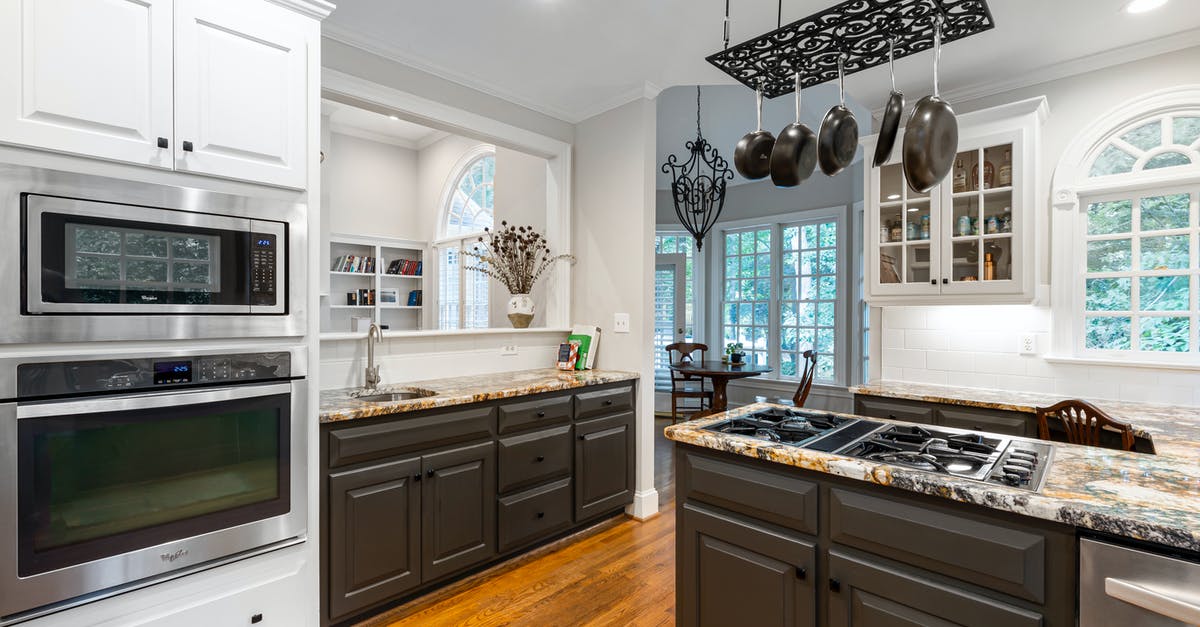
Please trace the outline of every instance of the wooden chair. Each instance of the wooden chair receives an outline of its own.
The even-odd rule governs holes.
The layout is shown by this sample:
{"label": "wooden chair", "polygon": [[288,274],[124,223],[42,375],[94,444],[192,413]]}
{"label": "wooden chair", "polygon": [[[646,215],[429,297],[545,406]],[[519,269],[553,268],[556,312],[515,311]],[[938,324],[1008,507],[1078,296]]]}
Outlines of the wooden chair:
{"label": "wooden chair", "polygon": [[1102,411],[1086,401],[1078,400],[1065,400],[1051,406],[1036,409],[1040,439],[1050,440],[1049,417],[1056,417],[1063,426],[1069,443],[1101,447],[1101,432],[1106,428],[1117,431],[1121,438],[1121,449],[1128,451],[1133,451],[1135,438],[1131,425],[1114,420]]}
{"label": "wooden chair", "polygon": [[803,407],[810,392],[815,375],[816,357],[814,350],[806,350],[802,355],[804,363],[804,368],[800,378],[800,382],[796,391],[790,400],[782,398],[770,398],[763,396],[756,396],[756,402],[768,402],[785,405],[792,405],[796,407]]}
{"label": "wooden chair", "polygon": [[[678,420],[679,409],[698,411],[702,411],[713,406],[713,391],[705,386],[705,378],[677,372],[671,369],[671,397],[672,423],[675,424]],[[699,362],[704,360],[704,355],[708,349],[707,345],[700,343],[672,343],[665,347],[668,357],[669,363],[694,362],[693,354],[700,352]],[[683,399],[698,399],[698,406],[688,406],[679,404]]]}

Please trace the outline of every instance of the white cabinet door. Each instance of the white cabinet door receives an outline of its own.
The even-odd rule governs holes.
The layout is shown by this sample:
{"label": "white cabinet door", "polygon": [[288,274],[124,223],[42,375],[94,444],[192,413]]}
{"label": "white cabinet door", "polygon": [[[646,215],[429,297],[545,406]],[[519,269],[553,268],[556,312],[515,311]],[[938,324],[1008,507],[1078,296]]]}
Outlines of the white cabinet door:
{"label": "white cabinet door", "polygon": [[306,185],[306,144],[308,45],[320,45],[315,39],[316,27],[306,18],[287,9],[265,2],[247,2],[243,0],[176,0],[175,99],[176,128],[175,165],[177,170],[298,188]]}
{"label": "white cabinet door", "polygon": [[[158,167],[171,167],[172,105],[172,0],[0,0],[0,83],[5,87],[0,95],[0,141]],[[169,147],[159,148],[160,138]]]}

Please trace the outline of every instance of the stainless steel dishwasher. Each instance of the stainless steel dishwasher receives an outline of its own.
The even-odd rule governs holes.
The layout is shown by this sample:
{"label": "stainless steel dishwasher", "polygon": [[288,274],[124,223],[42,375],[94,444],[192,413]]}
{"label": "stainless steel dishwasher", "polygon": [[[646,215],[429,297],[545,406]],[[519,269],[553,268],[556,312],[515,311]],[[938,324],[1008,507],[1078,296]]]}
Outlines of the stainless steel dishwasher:
{"label": "stainless steel dishwasher", "polygon": [[1079,611],[1080,627],[1093,627],[1122,625],[1144,627],[1176,627],[1184,625],[1200,625],[1200,562],[1096,540],[1085,538],[1080,540],[1080,578]]}

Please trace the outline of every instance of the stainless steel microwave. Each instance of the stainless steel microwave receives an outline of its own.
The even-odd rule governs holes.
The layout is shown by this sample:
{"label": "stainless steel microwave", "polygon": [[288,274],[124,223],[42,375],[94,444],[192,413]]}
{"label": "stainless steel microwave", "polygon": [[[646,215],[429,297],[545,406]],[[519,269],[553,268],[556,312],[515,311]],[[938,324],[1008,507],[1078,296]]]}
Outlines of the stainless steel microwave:
{"label": "stainless steel microwave", "polygon": [[0,250],[0,284],[20,297],[6,301],[0,314],[0,341],[23,342],[268,337],[301,336],[304,332],[306,209],[304,204],[0,164],[1,237],[8,240]]}

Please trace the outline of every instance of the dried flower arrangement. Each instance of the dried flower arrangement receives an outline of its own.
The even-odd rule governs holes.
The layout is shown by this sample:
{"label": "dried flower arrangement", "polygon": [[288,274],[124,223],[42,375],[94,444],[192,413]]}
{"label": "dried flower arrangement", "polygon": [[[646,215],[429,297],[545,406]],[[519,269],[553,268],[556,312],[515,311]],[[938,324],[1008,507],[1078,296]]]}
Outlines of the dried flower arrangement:
{"label": "dried flower arrangement", "polygon": [[513,226],[502,220],[499,230],[487,229],[470,251],[463,251],[464,255],[477,259],[479,263],[466,267],[495,279],[504,285],[511,295],[529,294],[539,277],[558,260],[575,261],[574,256],[567,254],[553,255],[546,239],[531,226]]}

